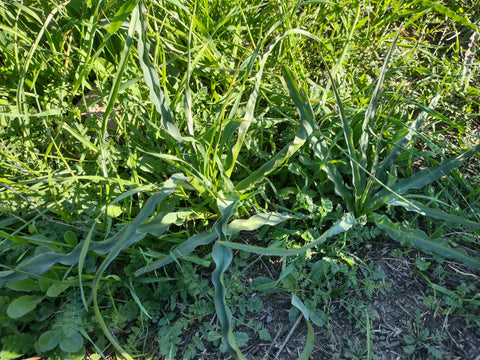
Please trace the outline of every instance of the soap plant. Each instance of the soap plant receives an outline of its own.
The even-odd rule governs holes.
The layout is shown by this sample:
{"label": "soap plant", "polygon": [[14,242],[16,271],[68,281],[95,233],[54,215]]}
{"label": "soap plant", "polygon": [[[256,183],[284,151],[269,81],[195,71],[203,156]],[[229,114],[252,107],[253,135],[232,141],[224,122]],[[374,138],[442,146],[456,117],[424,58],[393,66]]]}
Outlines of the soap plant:
{"label": "soap plant", "polygon": [[[106,106],[100,119],[84,121],[76,111],[62,118],[44,93],[33,107],[26,89],[30,74],[20,83],[14,115],[34,122],[41,118],[50,140],[40,156],[32,149],[37,166],[21,163],[21,170],[35,179],[1,178],[11,198],[24,200],[33,192],[51,201],[41,205],[26,201],[36,212],[28,215],[20,226],[14,216],[2,222],[2,251],[10,256],[0,272],[0,281],[10,288],[30,278],[42,283],[44,288],[8,304],[2,318],[12,322],[35,313],[46,296],[78,291],[80,301],[70,304],[79,315],[92,308],[101,330],[124,358],[132,358],[112,333],[101,302],[102,285],[115,279],[130,291],[142,317],[151,315],[131,283],[158,281],[161,270],[175,262],[190,261],[204,266],[215,265],[212,277],[216,313],[221,323],[222,343],[236,359],[244,359],[232,328],[232,315],[226,299],[225,275],[232,264],[234,249],[265,256],[288,257],[304,254],[335,236],[369,220],[393,238],[479,267],[479,260],[418,229],[403,227],[386,216],[394,207],[436,219],[451,221],[477,229],[478,223],[427,206],[415,192],[432,185],[478,151],[479,145],[449,158],[438,152],[440,162],[409,176],[402,159],[416,153],[413,139],[422,136],[422,127],[429,117],[438,116],[434,109],[441,96],[435,94],[428,105],[409,102],[420,110],[417,119],[406,122],[396,109],[408,101],[404,94],[391,97],[388,108],[383,108],[385,79],[399,71],[389,71],[399,32],[393,41],[371,95],[358,101],[368,105],[353,113],[347,110],[336,82],[346,75],[342,65],[351,54],[350,45],[360,27],[366,25],[359,3],[341,21],[348,30],[339,41],[337,28],[331,32],[332,43],[346,41],[340,53],[304,27],[305,16],[295,25],[296,15],[314,9],[312,4],[264,3],[252,6],[247,1],[210,8],[210,2],[196,2],[185,6],[175,2],[153,3],[131,0],[115,7],[115,14],[104,11],[101,2],[89,5],[85,15],[66,7],[81,39],[76,50],[85,57],[66,67],[64,85],[68,84],[67,75],[72,77],[71,95],[62,92],[61,103],[69,103],[77,93],[92,87],[88,79],[95,74]],[[302,164],[313,168],[319,184],[328,182],[332,192],[325,191],[321,207],[328,216],[277,211],[262,187],[270,176],[299,167],[297,155],[302,153]],[[314,220],[313,230],[307,240],[289,248],[276,244],[265,248],[233,241],[239,231],[252,231],[264,226],[276,226],[289,220],[293,226]],[[288,114],[287,136],[269,141],[272,151],[263,153],[265,161],[257,166],[248,162],[256,156],[248,141],[257,141],[259,102],[269,105],[263,114]],[[70,222],[71,202],[94,212],[78,230],[82,235],[46,238],[37,234],[39,218],[48,222],[50,211]],[[308,99],[309,72],[298,62],[301,44],[313,44],[326,59],[322,81],[329,82],[315,99]],[[73,324],[68,336],[53,328],[45,332],[38,344],[42,350],[79,350],[73,345],[89,338],[83,326]],[[292,289],[292,306],[307,325],[307,341],[301,359],[307,359],[313,348],[313,325],[319,322],[311,306]],[[59,45],[38,18],[38,40],[21,39],[32,47],[25,55],[27,65],[42,47],[57,49]],[[141,252],[144,260],[129,265],[127,281],[106,273],[128,253],[133,256]],[[340,15],[339,8],[321,13],[324,3],[311,13],[321,20]],[[112,115],[118,126],[121,144],[116,144],[108,132]],[[291,274],[293,267],[284,265],[279,279],[267,285],[274,288]],[[446,8],[425,2],[437,11],[462,23],[468,20],[452,15]],[[83,152],[77,161],[66,155],[71,143]],[[46,17],[50,21],[64,10],[64,3]],[[337,109],[333,114],[324,103],[333,97]],[[15,156],[3,167],[15,174]],[[69,54],[65,53],[55,63],[68,64]],[[101,194],[101,206],[92,206],[92,199]],[[11,20],[12,5],[2,15]],[[136,114],[119,115],[117,107]],[[23,4],[14,5],[35,17]],[[83,109],[92,104],[82,96]],[[50,169],[52,157],[60,170]],[[69,185],[74,183],[75,195],[71,195]],[[5,109],[2,119],[11,117]],[[321,104],[314,112],[312,103]],[[9,62],[16,57],[9,51]],[[308,182],[300,189],[307,192]],[[13,23],[9,32],[15,35]]]}

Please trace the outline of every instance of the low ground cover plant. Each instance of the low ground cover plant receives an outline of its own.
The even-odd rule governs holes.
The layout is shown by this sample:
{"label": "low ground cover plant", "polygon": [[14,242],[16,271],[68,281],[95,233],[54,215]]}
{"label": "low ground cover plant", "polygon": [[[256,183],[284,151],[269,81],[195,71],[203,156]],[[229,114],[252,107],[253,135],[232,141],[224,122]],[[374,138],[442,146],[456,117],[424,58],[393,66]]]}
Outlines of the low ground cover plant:
{"label": "low ground cover plant", "polygon": [[[243,347],[253,336],[268,342],[273,336],[261,322],[246,321],[246,313],[262,310],[263,302],[249,297],[250,292],[287,294],[292,305],[288,315],[293,324],[303,320],[306,327],[305,347],[298,358],[308,359],[314,348],[314,328],[326,325],[330,303],[361,286],[370,290],[381,277],[351,253],[370,239],[386,237],[436,256],[438,261],[455,260],[475,270],[480,269],[478,202],[478,105],[478,3],[455,5],[423,1],[330,3],[326,2],[168,1],[31,1],[4,3],[1,10],[0,169],[0,359],[38,355],[55,358],[83,358],[87,353],[105,357],[115,350],[122,358],[149,357],[158,352],[165,358],[194,358],[213,346],[237,359],[246,359]],[[245,282],[244,276],[262,260],[277,265],[275,274],[257,274]],[[349,313],[368,319],[362,322],[370,336],[370,310],[348,303]],[[404,338],[412,354],[423,337],[432,337],[411,326],[415,337]],[[158,346],[147,346],[154,332]],[[445,235],[455,232],[469,235],[452,237]],[[423,347],[436,356],[435,348]]]}

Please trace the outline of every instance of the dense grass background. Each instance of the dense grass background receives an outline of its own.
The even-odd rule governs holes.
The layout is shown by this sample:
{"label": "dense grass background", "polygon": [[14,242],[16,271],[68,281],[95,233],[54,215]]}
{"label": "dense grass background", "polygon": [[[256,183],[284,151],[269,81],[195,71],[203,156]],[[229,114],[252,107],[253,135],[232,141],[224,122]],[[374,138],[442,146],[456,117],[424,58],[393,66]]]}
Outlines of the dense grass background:
{"label": "dense grass background", "polygon": [[[350,252],[369,236],[389,236],[399,241],[478,268],[479,194],[478,160],[479,92],[478,57],[480,5],[477,1],[282,1],[66,1],[3,1],[0,10],[0,268],[0,340],[2,360],[35,354],[63,358],[82,358],[87,348],[102,355],[111,344],[126,357],[143,352],[141,340],[155,325],[166,339],[157,350],[174,359],[182,330],[216,312],[221,324],[208,329],[211,341],[238,358],[243,358],[237,344],[243,336],[233,329],[230,305],[245,294],[225,287],[233,255],[278,256],[283,257],[283,279],[294,270],[288,264],[306,265],[304,255],[313,261],[329,256],[355,270],[355,261],[346,261],[345,245],[351,233],[361,234],[348,243]],[[276,282],[261,289],[281,288],[292,295],[292,306],[305,318],[310,333],[303,357],[307,359],[313,340],[313,324],[319,325],[317,308],[309,302],[308,292]],[[206,280],[190,285],[184,280],[210,270],[215,294]],[[258,230],[248,243],[234,240],[240,231]],[[199,304],[195,310],[175,307],[178,300]],[[192,343],[184,357],[194,358],[201,342]],[[136,329],[126,336],[117,330],[128,326]]]}

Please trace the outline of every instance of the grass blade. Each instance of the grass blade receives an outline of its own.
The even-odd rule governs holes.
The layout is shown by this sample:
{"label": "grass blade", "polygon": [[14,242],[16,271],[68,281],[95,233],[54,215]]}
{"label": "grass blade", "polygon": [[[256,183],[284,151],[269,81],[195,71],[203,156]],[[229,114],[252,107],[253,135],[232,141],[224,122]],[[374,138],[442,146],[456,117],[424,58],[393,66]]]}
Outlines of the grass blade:
{"label": "grass blade", "polygon": [[82,246],[79,258],[78,264],[78,268],[79,284],[82,302],[86,310],[88,311],[88,306],[85,295],[82,278],[84,262],[90,245],[91,240],[95,227],[95,222],[91,227],[89,233],[88,233]]}
{"label": "grass blade", "polygon": [[390,47],[380,72],[378,80],[371,99],[367,108],[362,126],[362,133],[359,142],[361,158],[360,164],[363,168],[367,168],[367,159],[369,156],[368,152],[369,138],[369,132],[372,128],[373,123],[379,106],[379,102],[387,70],[397,42],[402,29],[401,25]]}
{"label": "grass blade", "polygon": [[376,194],[373,199],[373,203],[384,202],[388,201],[391,197],[403,194],[412,189],[419,189],[439,179],[447,174],[452,170],[461,166],[463,162],[477,153],[480,149],[480,143],[464,153],[446,160],[441,164],[435,167],[425,169],[407,178],[402,179],[391,185],[388,189],[385,188]]}
{"label": "grass blade", "polygon": [[424,232],[418,229],[408,229],[397,223],[394,223],[384,215],[373,213],[372,215],[377,226],[381,229],[387,232],[390,237],[395,240],[427,251],[431,251],[442,256],[459,261],[475,269],[480,269],[480,257],[470,257],[463,249],[450,247],[448,243],[445,239],[432,239]]}
{"label": "grass blade", "polygon": [[409,211],[413,211],[418,213],[422,215],[450,222],[467,226],[478,229],[480,229],[480,223],[472,221],[460,216],[449,214],[437,209],[433,209],[426,206],[416,201],[397,198],[392,198],[387,201],[386,204],[396,206],[400,206],[404,208]]}
{"label": "grass blade", "polygon": [[[284,37],[284,34],[275,38],[268,46],[260,60],[258,70],[255,76],[255,80],[253,88],[246,106],[246,112],[243,120],[238,128],[238,137],[236,142],[232,149],[231,154],[230,163],[227,164],[225,172],[228,177],[230,177],[241,149],[245,140],[246,134],[252,122],[255,118],[254,113],[256,103],[263,74],[263,70],[268,57],[278,41]],[[264,42],[261,42],[256,48],[250,59],[254,59],[258,54]],[[281,23],[276,22],[263,39],[267,39],[268,37]],[[250,72],[254,64],[254,62],[250,60],[248,63],[246,75]]]}
{"label": "grass blade", "polygon": [[128,0],[128,1],[124,3],[116,13],[114,17],[110,23],[108,27],[108,33],[111,35],[118,31],[122,25],[126,22],[129,16],[137,5],[137,4],[139,0]]}
{"label": "grass blade", "polygon": [[330,237],[347,231],[355,224],[355,217],[350,213],[348,213],[340,219],[328,230],[319,237],[309,244],[298,248],[289,249],[281,248],[266,248],[250,245],[231,242],[219,240],[218,243],[231,248],[261,255],[272,256],[282,256],[282,257],[302,254],[306,252],[306,251],[323,243]]}
{"label": "grass blade", "polygon": [[[147,24],[143,15],[144,6],[140,2],[133,14],[138,14],[139,20],[137,24],[137,30],[139,37],[137,48],[138,49],[139,59],[145,82],[150,91],[150,99],[157,111],[161,116],[162,125],[169,135],[178,142],[182,143],[183,139],[176,124],[175,124],[173,115],[170,109],[169,102],[161,88],[157,71],[155,67],[149,59],[149,52],[150,46],[148,42],[147,35],[148,33]],[[134,21],[132,13],[132,22]]]}
{"label": "grass blade", "polygon": [[458,22],[467,27],[473,30],[478,30],[477,26],[469,21],[468,19],[460,15],[443,5],[437,2],[433,2],[428,0],[419,0],[418,3],[425,7],[430,8],[443,15],[453,20]]}
{"label": "grass blade", "polygon": [[129,28],[127,36],[118,67],[107,102],[107,103],[103,117],[101,129],[101,147],[105,141],[107,130],[108,121],[111,113],[113,109],[118,96],[123,74],[127,63],[137,24],[139,17],[138,12],[139,10],[137,5],[133,11]]}
{"label": "grass blade", "polygon": [[[376,173],[377,177],[380,182],[385,182],[387,175],[387,171],[388,167],[392,164],[399,155],[404,148],[410,143],[413,137],[418,131],[426,119],[428,114],[425,108],[418,116],[408,127],[408,129],[404,136],[397,140],[392,148],[390,152],[387,156],[383,161],[381,166]],[[437,105],[441,97],[441,92],[438,92],[434,98],[430,102],[428,109],[434,109]]]}
{"label": "grass blade", "polygon": [[309,313],[306,307],[298,296],[293,295],[291,303],[295,307],[301,312],[305,320],[307,327],[307,333],[306,344],[304,349],[297,360],[308,360],[310,356],[313,349],[314,343],[314,330],[309,320]]}
{"label": "grass blade", "polygon": [[363,193],[365,186],[365,174],[360,171],[359,163],[356,155],[353,137],[352,130],[348,121],[345,114],[344,109],[336,84],[335,80],[331,74],[327,64],[322,56],[323,62],[330,80],[335,97],[337,106],[339,113],[345,141],[347,145],[348,155],[350,159],[350,164],[352,172],[353,182],[354,187],[355,191],[355,204],[357,199],[360,199]]}
{"label": "grass blade", "polygon": [[[216,312],[222,326],[222,331],[225,342],[229,351],[234,358],[238,360],[246,360],[239,348],[234,337],[231,321],[232,314],[226,302],[226,290],[223,279],[223,274],[228,268],[233,259],[233,255],[230,248],[221,244],[217,241],[214,246],[212,252],[212,257],[216,265],[215,270],[212,275],[212,279],[215,289],[215,295],[214,299]],[[222,216],[215,226],[215,230],[220,240],[226,241],[226,237],[227,221],[232,215],[235,207],[236,201],[230,199],[223,202],[220,198],[217,203]]]}

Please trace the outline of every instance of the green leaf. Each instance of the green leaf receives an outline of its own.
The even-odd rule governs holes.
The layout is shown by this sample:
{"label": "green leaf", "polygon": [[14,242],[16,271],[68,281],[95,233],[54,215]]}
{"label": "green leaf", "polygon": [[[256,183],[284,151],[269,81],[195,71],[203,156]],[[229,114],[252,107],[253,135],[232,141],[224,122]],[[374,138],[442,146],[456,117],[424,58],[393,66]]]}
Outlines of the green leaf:
{"label": "green leaf", "polygon": [[260,277],[256,279],[255,280],[256,285],[254,289],[256,291],[260,291],[269,293],[272,292],[268,290],[277,288],[278,286],[286,276],[287,276],[295,269],[296,265],[293,263],[288,266],[288,267],[284,268],[280,274],[278,279],[274,281],[268,278]]}
{"label": "green leaf", "polygon": [[476,25],[472,23],[466,18],[458,14],[440,3],[427,0],[418,0],[417,2],[421,4],[422,6],[433,9],[437,12],[453,20],[458,22],[467,27],[475,31],[479,30]]}
{"label": "green leaf", "polygon": [[323,135],[319,134],[316,134],[311,137],[310,141],[312,145],[314,153],[321,161],[322,159],[321,169],[326,173],[328,178],[334,185],[335,193],[339,196],[344,200],[346,204],[347,210],[354,211],[354,200],[351,192],[345,185],[344,179],[330,158],[330,152],[327,146]]}
{"label": "green leaf", "polygon": [[[232,318],[232,314],[226,302],[226,290],[223,278],[224,273],[228,268],[232,261],[233,257],[232,251],[227,246],[220,245],[218,241],[213,245],[212,256],[216,266],[211,278],[215,288],[215,293],[214,300],[216,312],[222,326],[222,334],[227,348],[233,357],[238,360],[246,360],[239,348],[234,336],[231,322]],[[226,240],[225,231],[227,227],[227,222],[232,215],[237,201],[235,198],[223,200],[219,197],[217,204],[222,216],[214,227],[219,239]]]}
{"label": "green leaf", "polygon": [[325,325],[327,318],[327,316],[324,311],[323,311],[319,309],[313,309],[313,311],[310,311],[310,318],[314,325],[315,325],[318,327],[322,327]]}
{"label": "green leaf", "polygon": [[38,304],[43,300],[43,296],[31,295],[24,295],[12,301],[7,308],[7,314],[10,318],[14,319],[19,318],[34,310]]}
{"label": "green leaf", "polygon": [[228,227],[226,233],[228,235],[233,235],[241,231],[252,231],[257,229],[263,226],[274,226],[279,224],[294,217],[292,215],[282,214],[274,212],[269,213],[263,213],[257,214],[247,219],[237,219],[228,224]]}
{"label": "green leaf", "polygon": [[64,129],[81,142],[84,147],[90,151],[95,153],[99,152],[99,148],[90,142],[87,138],[71,127],[65,122],[62,125],[63,129]]}
{"label": "green leaf", "polygon": [[454,223],[465,225],[473,228],[480,229],[480,223],[470,220],[460,216],[449,214],[437,209],[433,209],[426,206],[416,201],[406,198],[402,199],[398,198],[387,199],[386,204],[394,206],[400,206],[406,209],[406,210],[416,212],[424,216],[426,216],[441,220],[448,221]]}
{"label": "green leaf", "polygon": [[209,331],[207,334],[207,341],[213,342],[218,340],[222,339],[222,334],[219,333],[215,331]]}
{"label": "green leaf", "polygon": [[271,335],[268,330],[269,329],[263,328],[259,330],[258,333],[260,340],[265,341],[271,341]]}
{"label": "green leaf", "polygon": [[234,332],[234,336],[237,343],[237,344],[242,345],[247,343],[249,339],[249,336],[244,332]]}
{"label": "green leaf", "polygon": [[297,295],[293,295],[292,298],[291,302],[293,306],[295,306],[302,314],[307,321],[308,321],[310,316],[308,311],[306,307],[301,300]]}
{"label": "green leaf", "polygon": [[58,344],[60,339],[60,335],[59,331],[47,331],[40,336],[38,340],[38,348],[41,352],[45,352],[54,349]]}
{"label": "green leaf", "polygon": [[0,350],[0,360],[15,360],[20,358],[24,355],[26,355],[22,352],[20,352],[8,350]]}
{"label": "green leaf", "polygon": [[134,272],[134,276],[136,277],[144,274],[158,269],[166,265],[171,263],[177,259],[188,255],[192,253],[198,246],[207,245],[213,242],[218,238],[218,234],[211,232],[207,232],[194,235],[176,247],[177,248],[172,249],[169,255],[166,255],[139,269]]}
{"label": "green leaf", "polygon": [[463,162],[477,153],[480,149],[480,143],[462,154],[450,158],[446,160],[441,164],[435,167],[427,168],[407,178],[401,179],[390,186],[383,189],[376,194],[371,201],[371,203],[384,203],[397,195],[401,195],[412,189],[420,189],[447,174],[452,170],[461,166]]}
{"label": "green leaf", "polygon": [[122,206],[118,205],[109,205],[106,209],[107,216],[108,216],[111,218],[116,218],[120,216],[123,212],[123,210]]}
{"label": "green leaf", "polygon": [[7,287],[12,290],[17,291],[27,292],[34,291],[39,291],[40,287],[38,283],[31,279],[25,279],[23,280],[15,281],[11,281],[7,283]]}
{"label": "green leaf", "polygon": [[149,198],[134,220],[126,225],[117,233],[106,240],[96,242],[90,240],[93,228],[91,228],[89,235],[85,241],[80,243],[68,254],[52,252],[43,253],[32,257],[19,264],[15,270],[0,271],[0,282],[14,280],[18,280],[26,278],[26,274],[39,275],[43,274],[58,262],[64,265],[70,266],[78,263],[82,254],[88,251],[84,244],[89,243],[88,250],[102,255],[109,254],[105,260],[102,266],[106,267],[123,249],[132,245],[144,238],[148,234],[137,231],[140,226],[150,217],[157,204],[161,202],[177,188],[177,182],[184,182],[187,178],[182,174],[173,174],[164,184],[161,190]]}
{"label": "green leaf", "polygon": [[377,83],[366,111],[363,123],[361,136],[359,142],[361,157],[361,165],[364,169],[367,168],[367,159],[369,156],[368,152],[369,134],[377,112],[382,89],[384,82],[386,73],[397,42],[402,29],[402,27],[400,27],[390,47],[385,59],[377,81]]}
{"label": "green leaf", "polygon": [[344,108],[334,79],[330,72],[326,62],[322,57],[323,62],[330,80],[335,97],[344,136],[344,141],[346,142],[349,160],[352,173],[352,180],[355,191],[355,199],[360,199],[365,189],[365,176],[364,172],[360,170],[359,162],[356,154],[352,130],[349,122],[345,114]]}
{"label": "green leaf", "polygon": [[197,212],[193,210],[182,210],[184,211],[170,212],[163,212],[154,217],[153,219],[146,223],[139,226],[137,231],[140,232],[149,233],[156,236],[160,236],[173,224],[179,226],[185,223],[189,219],[195,216]]}
{"label": "green leaf", "polygon": [[138,227],[148,219],[156,208],[157,204],[161,202],[168,196],[172,194],[177,187],[177,182],[185,181],[186,177],[181,174],[174,174],[166,181],[160,191],[148,199],[146,203],[135,218],[127,225],[120,230],[112,239],[113,246],[109,247],[109,251],[103,262],[99,267],[95,275],[92,286],[93,299],[95,316],[106,336],[114,346],[127,360],[133,359],[121,346],[111,333],[104,321],[99,307],[97,293],[100,280],[104,272],[111,263],[120,253],[124,249],[134,244],[144,238],[146,234],[137,232]]}
{"label": "green leaf", "polygon": [[69,283],[65,283],[59,282],[61,283],[53,283],[48,289],[46,293],[47,296],[50,297],[56,298],[59,295],[64,291],[70,287],[72,285]]}
{"label": "green leaf", "polygon": [[412,140],[414,135],[417,134],[418,131],[427,118],[428,112],[431,112],[437,105],[441,97],[441,92],[439,91],[436,96],[432,98],[428,107],[429,108],[425,107],[423,111],[417,116],[416,120],[412,121],[408,126],[408,130],[398,139],[392,147],[389,153],[385,158],[382,163],[379,169],[377,169],[376,174],[377,179],[382,183],[386,181],[388,173],[387,172],[389,166],[394,163],[395,160],[399,155]]}
{"label": "green leaf", "polygon": [[390,237],[395,240],[423,250],[430,251],[447,258],[454,259],[463,263],[466,265],[476,269],[480,269],[480,257],[473,257],[468,255],[465,250],[458,248],[453,248],[448,244],[447,240],[441,238],[437,239],[432,239],[424,232],[418,229],[409,229],[397,223],[394,223],[384,215],[372,213],[372,215],[376,225],[383,230],[387,232]]}
{"label": "green leaf", "polygon": [[[255,115],[254,112],[257,99],[262,78],[264,66],[268,57],[278,41],[283,38],[284,35],[280,35],[273,40],[269,45],[259,61],[258,69],[256,73],[254,85],[246,106],[245,116],[238,129],[237,141],[233,147],[227,163],[225,172],[226,176],[230,177],[243,144],[245,140],[246,134],[251,124],[255,119]],[[258,54],[261,48],[268,37],[268,35],[274,31],[280,24],[278,21],[269,31],[267,35],[263,37],[263,41],[259,43],[253,53],[248,60],[248,64],[246,74],[243,76],[246,78],[250,72],[254,64],[254,60]]]}
{"label": "green leaf", "polygon": [[217,315],[222,325],[222,331],[225,342],[230,353],[237,359],[245,359],[241,353],[236,342],[233,334],[231,322],[232,314],[226,303],[226,290],[223,279],[223,274],[228,268],[233,258],[233,255],[231,251],[228,247],[215,243],[212,253],[212,257],[216,265],[216,268],[212,276],[212,281],[215,288],[215,294],[214,301]]}
{"label": "green leaf", "polygon": [[61,335],[59,343],[61,349],[66,352],[69,353],[73,353],[77,352],[81,350],[84,344],[84,342],[83,338],[79,332],[75,331],[68,337],[63,334]]}
{"label": "green leaf", "polygon": [[309,320],[309,313],[307,309],[301,300],[295,295],[293,295],[292,300],[292,305],[299,310],[302,314],[305,320],[307,327],[307,336],[306,343],[305,347],[300,356],[297,360],[308,360],[310,356],[313,349],[314,341],[314,330]]}
{"label": "green leaf", "polygon": [[120,8],[115,15],[108,28],[108,33],[110,34],[114,34],[122,25],[122,24],[126,22],[131,13],[134,9],[136,6],[138,2],[138,0],[129,0],[123,4]]}
{"label": "green leaf", "polygon": [[307,245],[297,248],[288,249],[272,247],[266,248],[244,244],[225,241],[217,241],[217,243],[227,246],[230,248],[268,256],[290,256],[305,253],[306,251],[323,243],[330,237],[344,232],[350,229],[355,223],[355,217],[350,213],[348,213],[340,219],[328,230],[312,242]]}
{"label": "green leaf", "polygon": [[88,306],[84,290],[83,281],[82,274],[83,276],[83,270],[85,259],[89,250],[90,244],[96,224],[94,221],[87,235],[80,248],[80,252],[78,262],[78,268],[80,291],[82,302],[86,311],[88,311]]}
{"label": "green leaf", "polygon": [[177,141],[177,142],[182,143],[184,139],[181,135],[179,130],[174,121],[173,113],[171,112],[169,102],[161,88],[156,66],[153,65],[150,60],[149,55],[150,46],[148,42],[148,32],[147,23],[143,16],[144,7],[141,2],[140,2],[136,9],[139,10],[132,15],[132,22],[134,21],[134,17],[138,16],[138,23],[136,29],[139,37],[137,45],[138,55],[145,82],[150,91],[150,99],[157,111],[161,116],[162,125],[169,135]]}
{"label": "green leaf", "polygon": [[78,240],[77,236],[74,232],[70,231],[66,231],[64,234],[64,238],[65,242],[73,247],[77,245],[78,244]]}
{"label": "green leaf", "polygon": [[285,67],[282,67],[283,76],[290,95],[296,106],[299,113],[301,122],[296,132],[293,140],[278,153],[252,173],[236,185],[237,190],[242,191],[247,189],[251,186],[260,181],[267,175],[282,165],[301,148],[313,133],[314,129],[318,129],[309,101],[304,92],[299,90],[294,76],[290,70]]}

